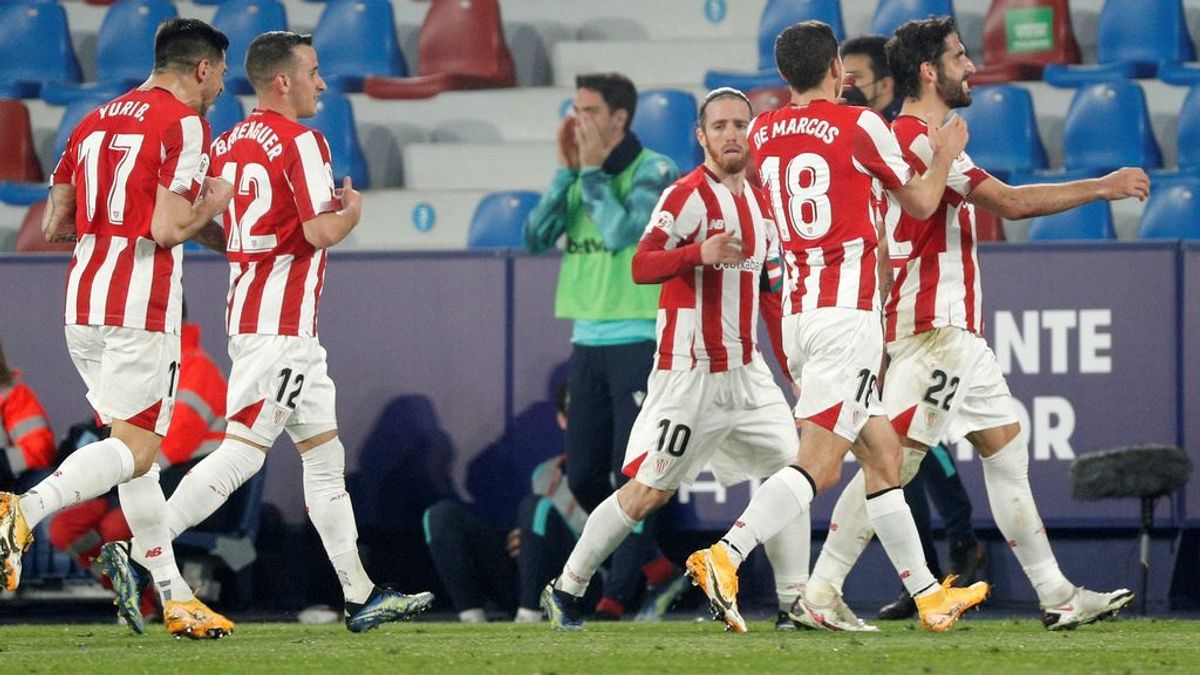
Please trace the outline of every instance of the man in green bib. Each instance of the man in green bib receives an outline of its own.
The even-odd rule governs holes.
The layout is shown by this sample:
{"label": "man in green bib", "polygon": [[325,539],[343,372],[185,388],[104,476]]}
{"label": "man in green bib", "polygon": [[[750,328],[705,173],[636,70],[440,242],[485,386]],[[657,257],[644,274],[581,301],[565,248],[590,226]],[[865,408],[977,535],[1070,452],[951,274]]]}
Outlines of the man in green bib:
{"label": "man in green bib", "polygon": [[[566,240],[556,293],[556,317],[573,320],[567,439],[568,457],[566,469],[569,486],[583,508],[590,512],[626,479],[619,472],[631,429],[643,399],[655,348],[659,287],[634,284],[631,274],[631,260],[661,192],[678,178],[678,170],[670,159],[644,147],[630,129],[637,102],[636,88],[624,74],[608,73],[577,76],[573,113],[565,118],[558,131],[558,168],[547,190],[525,224],[524,242],[535,254],[553,248],[564,233]],[[648,532],[629,538],[616,553],[597,614],[619,619],[637,589],[640,571],[652,587],[668,588],[675,570],[657,551]]]}

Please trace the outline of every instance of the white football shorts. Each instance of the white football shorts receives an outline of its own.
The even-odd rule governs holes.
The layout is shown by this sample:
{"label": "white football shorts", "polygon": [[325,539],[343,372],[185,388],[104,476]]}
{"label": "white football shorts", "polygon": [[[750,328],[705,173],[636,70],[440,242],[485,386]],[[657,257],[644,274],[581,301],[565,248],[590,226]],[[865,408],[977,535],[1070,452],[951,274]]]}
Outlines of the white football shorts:
{"label": "white football shorts", "polygon": [[228,349],[232,364],[227,393],[227,433],[244,438],[263,446],[270,446],[285,428],[294,441],[302,441],[336,427],[335,401],[336,393],[334,384],[327,372],[326,352],[315,337],[246,334],[230,336]]}
{"label": "white football shorts", "polygon": [[109,424],[114,420],[123,420],[164,437],[169,426],[178,384],[181,354],[180,337],[174,334],[114,326],[65,325],[66,341],[71,358],[87,387],[87,399],[105,424]]}

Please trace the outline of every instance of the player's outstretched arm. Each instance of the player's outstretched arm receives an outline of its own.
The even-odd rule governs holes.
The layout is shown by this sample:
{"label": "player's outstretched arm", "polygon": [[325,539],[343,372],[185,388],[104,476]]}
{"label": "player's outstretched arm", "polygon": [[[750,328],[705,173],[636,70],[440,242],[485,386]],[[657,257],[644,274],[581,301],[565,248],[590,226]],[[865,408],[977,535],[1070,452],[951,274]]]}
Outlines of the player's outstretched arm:
{"label": "player's outstretched arm", "polygon": [[678,275],[691,272],[698,265],[725,264],[738,264],[744,258],[742,243],[733,233],[725,232],[709,238],[702,243],[694,243],[666,250],[667,235],[660,230],[652,228],[640,242],[631,264],[632,277],[637,284],[658,284]]}
{"label": "player's outstretched arm", "polygon": [[151,225],[151,234],[157,244],[164,248],[170,248],[182,243],[195,236],[228,207],[233,194],[232,184],[220,178],[206,176],[202,191],[199,197],[194,203],[161,185],[157,189],[156,200]]}
{"label": "player's outstretched arm", "polygon": [[303,222],[303,228],[306,240],[316,248],[329,248],[343,240],[360,221],[362,209],[362,194],[353,188],[351,179],[348,175],[344,179],[342,189],[335,194],[341,200],[342,210],[323,213]]}
{"label": "player's outstretched arm", "polygon": [[60,242],[70,242],[76,240],[75,227],[75,188],[72,184],[60,183],[52,186],[43,216],[42,229],[46,241],[51,243]]}
{"label": "player's outstretched arm", "polygon": [[969,201],[1006,219],[1015,220],[1056,213],[1073,208],[1089,202],[1102,199],[1110,201],[1133,197],[1144,199],[1149,195],[1150,181],[1145,171],[1139,168],[1122,168],[1103,177],[1055,184],[1040,184],[1020,186],[1010,186],[997,179],[986,180],[967,196]]}
{"label": "player's outstretched arm", "polygon": [[953,162],[965,149],[969,136],[966,123],[959,117],[955,116],[951,121],[941,128],[934,122],[928,123],[928,138],[933,155],[926,172],[892,191],[905,211],[919,220],[925,220],[932,216],[940,204],[946,185],[946,181]]}

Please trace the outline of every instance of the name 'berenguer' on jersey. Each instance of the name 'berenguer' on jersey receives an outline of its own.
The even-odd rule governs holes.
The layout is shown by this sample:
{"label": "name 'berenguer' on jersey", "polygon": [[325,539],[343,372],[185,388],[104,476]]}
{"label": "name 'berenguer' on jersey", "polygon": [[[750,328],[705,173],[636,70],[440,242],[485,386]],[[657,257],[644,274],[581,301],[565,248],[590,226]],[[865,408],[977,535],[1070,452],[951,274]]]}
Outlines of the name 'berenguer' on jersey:
{"label": "name 'berenguer' on jersey", "polygon": [[69,325],[107,325],[179,334],[182,308],[182,247],[162,248],[153,239],[150,228],[159,184],[193,202],[197,198],[208,170],[209,125],[203,117],[163,88],[135,89],[89,113],[73,131],[52,177],[52,185],[73,184],[77,190],[76,243],[67,279],[65,322]]}
{"label": "name 'berenguer' on jersey", "polygon": [[[750,363],[757,349],[756,340],[760,277],[764,265],[775,280],[780,277],[778,237],[762,192],[747,184],[743,193],[735,195],[702,165],[665,190],[639,246],[639,250],[673,250],[729,231],[740,237],[745,257],[738,265],[700,265],[700,247],[690,249],[695,259],[682,262],[694,268],[691,274],[676,274],[663,283],[657,320],[658,346],[655,368],[665,370],[689,370],[703,365],[711,372],[721,372]],[[676,270],[647,269],[639,271],[651,276],[666,276]]]}
{"label": "name 'berenguer' on jersey", "polygon": [[302,223],[321,214],[341,209],[340,200],[335,197],[328,144],[322,134],[272,111],[257,110],[212,143],[213,173],[233,183],[235,195],[226,213],[227,253],[231,268],[226,321],[228,335],[250,334],[313,337],[317,336],[317,313],[324,276],[327,251],[315,248],[305,237]]}
{"label": "name 'berenguer' on jersey", "polygon": [[914,176],[885,120],[872,109],[817,100],[802,106],[792,105],[756,116],[750,130],[750,144],[779,226],[788,282],[783,299],[785,316],[825,306],[867,310],[878,309],[876,266],[877,233],[871,206],[872,179],[878,179],[886,190],[904,185]]}

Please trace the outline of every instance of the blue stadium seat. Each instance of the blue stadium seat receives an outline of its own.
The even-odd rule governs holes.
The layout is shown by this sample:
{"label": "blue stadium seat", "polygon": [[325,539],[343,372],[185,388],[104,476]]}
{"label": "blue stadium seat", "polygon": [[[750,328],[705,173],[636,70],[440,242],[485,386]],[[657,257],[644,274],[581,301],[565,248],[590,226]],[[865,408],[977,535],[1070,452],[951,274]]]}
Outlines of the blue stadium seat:
{"label": "blue stadium seat", "polygon": [[954,16],[953,0],[879,0],[873,15],[870,32],[877,35],[891,36],[898,27],[911,20],[924,19],[930,16]]}
{"label": "blue stadium seat", "polygon": [[44,88],[41,95],[44,100],[55,105],[65,105],[76,99],[94,93],[109,99],[114,98],[143,82],[151,73],[154,63],[153,42],[159,23],[178,16],[175,5],[168,0],[120,0],[109,7],[99,30],[96,46],[97,79],[96,83],[51,85]]}
{"label": "blue stadium seat", "polygon": [[50,82],[78,82],[81,78],[81,71],[72,46],[65,10],[58,3],[38,2],[9,2],[0,4],[0,98],[33,98],[39,96],[42,86]]}
{"label": "blue stadium seat", "polygon": [[744,91],[756,88],[778,86],[784,82],[777,71],[774,53],[775,38],[788,26],[803,20],[813,19],[823,21],[831,26],[839,43],[844,35],[840,0],[768,0],[764,8],[758,31],[759,71],[751,73],[719,70],[709,70],[705,76],[705,86],[710,89],[725,86],[734,87]]}
{"label": "blue stadium seat", "polygon": [[1028,235],[1030,241],[1097,240],[1116,239],[1109,203],[1101,200],[1089,203],[1079,207],[1052,215],[1035,217],[1031,222]]}
{"label": "blue stadium seat", "polygon": [[1200,181],[1192,183],[1181,183],[1153,190],[1143,213],[1138,237],[1145,239],[1179,239],[1200,240]]}
{"label": "blue stadium seat", "polygon": [[303,122],[320,131],[326,138],[330,148],[335,186],[340,188],[343,177],[350,176],[356,189],[367,189],[370,185],[370,181],[367,163],[358,139],[351,102],[346,96],[326,91],[319,99],[316,116]]}
{"label": "blue stadium seat", "polygon": [[1094,84],[1078,90],[1073,97],[1065,120],[1064,139],[1065,164],[1068,169],[1090,169],[1108,171],[1124,166],[1132,166],[1153,169],[1161,166],[1161,153],[1155,138],[1143,90],[1135,82],[1121,81]]}
{"label": "blue stadium seat", "polygon": [[1195,49],[1188,31],[1181,0],[1155,0],[1151,2],[1131,2],[1127,0],[1107,0],[1099,15],[1097,65],[1085,66],[1066,66],[1055,64],[1048,65],[1043,76],[1048,83],[1055,86],[1072,87],[1104,80],[1154,77],[1161,63],[1175,63],[1195,60]]}
{"label": "blue stadium seat", "polygon": [[1031,95],[1027,89],[1010,85],[980,87],[974,89],[972,105],[956,110],[974,132],[971,135],[967,149],[974,163],[1004,180],[1014,172],[1038,170],[1047,168],[1047,157],[1039,135]]}
{"label": "blue stadium seat", "polygon": [[686,91],[673,89],[650,89],[639,94],[632,130],[639,138],[643,145],[672,159],[681,172],[689,171],[703,161],[703,151],[696,140],[694,131],[697,114],[697,104],[692,94]]}
{"label": "blue stadium seat", "polygon": [[536,205],[541,197],[540,193],[529,191],[509,191],[490,193],[480,201],[472,217],[469,229],[467,246],[472,249],[487,248],[523,248],[522,232],[525,221],[529,213]]}
{"label": "blue stadium seat", "polygon": [[331,91],[354,92],[362,91],[365,77],[371,75],[407,77],[407,68],[399,48],[392,6],[388,0],[331,0],[323,10],[313,34],[314,47],[319,55],[323,75]]}
{"label": "blue stadium seat", "polygon": [[214,104],[207,112],[207,116],[211,129],[211,133],[213,140],[231,128],[246,117],[241,101],[238,98],[227,91],[217,98]]}
{"label": "blue stadium seat", "polygon": [[1200,171],[1200,83],[1190,89],[1181,108],[1178,120],[1177,134],[1178,164],[1181,171]]}
{"label": "blue stadium seat", "polygon": [[246,51],[255,37],[262,33],[270,31],[287,30],[286,10],[279,0],[222,0],[213,16],[212,25],[226,35],[230,41],[226,57],[228,70],[225,81],[226,94],[251,94],[253,90],[246,76],[244,65]]}

